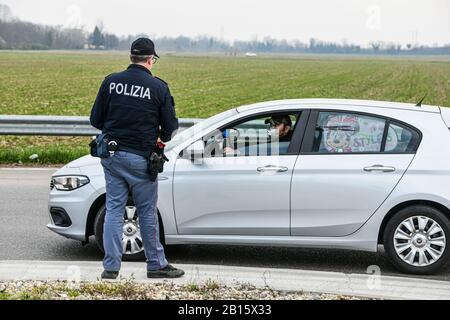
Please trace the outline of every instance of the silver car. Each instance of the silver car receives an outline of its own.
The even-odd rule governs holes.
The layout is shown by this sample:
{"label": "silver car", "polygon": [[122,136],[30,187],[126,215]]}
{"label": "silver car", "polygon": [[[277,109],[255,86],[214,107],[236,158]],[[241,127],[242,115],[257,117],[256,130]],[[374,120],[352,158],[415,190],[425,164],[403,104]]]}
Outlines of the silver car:
{"label": "silver car", "polygon": [[[158,208],[162,241],[165,245],[182,244],[257,245],[360,250],[376,252],[381,243],[395,266],[404,273],[431,274],[443,267],[449,261],[450,216],[450,108],[372,101],[307,99],[268,102],[239,107],[211,117],[176,135],[166,148],[169,161],[159,179],[159,197]],[[52,176],[49,200],[50,223],[47,228],[63,236],[85,242],[93,235],[101,249],[105,208],[105,181],[99,159],[86,156],[64,166]],[[144,258],[137,213],[131,195],[124,216],[123,241],[124,259],[133,260]],[[291,119],[289,136],[282,137],[270,121],[275,118]]]}

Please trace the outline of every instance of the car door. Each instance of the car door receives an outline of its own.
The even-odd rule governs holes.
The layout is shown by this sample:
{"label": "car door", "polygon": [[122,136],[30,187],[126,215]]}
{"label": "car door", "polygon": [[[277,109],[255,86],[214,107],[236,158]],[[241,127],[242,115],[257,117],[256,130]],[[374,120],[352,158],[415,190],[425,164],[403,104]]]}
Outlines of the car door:
{"label": "car door", "polygon": [[[268,131],[264,122],[272,113],[255,115],[228,126],[204,137],[205,153],[199,161],[182,156],[177,159],[174,176],[174,205],[179,235],[227,235],[288,236],[290,232],[290,185],[293,168],[299,152],[300,142],[308,116],[307,112],[289,112],[295,119],[295,130],[288,145],[280,143],[278,152],[269,148],[266,143]],[[235,146],[234,153],[223,156],[224,142],[220,141],[223,136],[226,143],[231,128],[238,130],[240,135],[233,140]],[[222,150],[214,148],[209,147],[215,143],[222,146]],[[237,141],[244,141],[243,147]]]}
{"label": "car door", "polygon": [[296,236],[305,236],[334,237],[348,235],[358,230],[387,198],[400,180],[410,164],[420,141],[421,135],[417,130],[399,122],[375,115],[343,111],[312,111],[304,145],[293,172],[291,200],[292,213],[291,220],[291,235]]}

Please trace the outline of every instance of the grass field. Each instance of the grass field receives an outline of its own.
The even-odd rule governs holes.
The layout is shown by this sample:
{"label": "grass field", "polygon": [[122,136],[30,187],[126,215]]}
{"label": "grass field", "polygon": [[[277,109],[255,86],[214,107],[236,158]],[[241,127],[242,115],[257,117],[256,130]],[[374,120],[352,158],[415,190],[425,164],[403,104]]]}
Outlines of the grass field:
{"label": "grass field", "polygon": [[[340,98],[373,99],[407,102],[415,102],[428,92],[426,103],[450,106],[450,60],[445,58],[356,58],[320,57],[316,56],[239,58],[234,57],[170,56],[165,55],[155,66],[154,73],[168,82],[175,97],[179,117],[193,117],[204,118],[239,105],[269,100],[293,98]],[[0,114],[55,115],[88,115],[99,86],[105,75],[125,68],[128,64],[127,53],[22,52],[0,52]],[[28,159],[31,154],[38,153],[40,163],[63,163],[87,153],[87,138],[0,137],[0,163],[34,162]]]}

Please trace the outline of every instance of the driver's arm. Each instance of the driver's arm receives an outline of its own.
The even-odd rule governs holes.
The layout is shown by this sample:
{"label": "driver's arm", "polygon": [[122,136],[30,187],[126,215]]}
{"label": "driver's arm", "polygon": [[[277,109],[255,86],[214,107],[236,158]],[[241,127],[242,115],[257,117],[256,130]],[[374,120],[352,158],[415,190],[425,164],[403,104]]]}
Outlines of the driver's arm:
{"label": "driver's arm", "polygon": [[233,130],[237,130],[232,128],[230,129],[226,129],[226,130],[222,132],[223,140],[222,145],[223,151],[223,155],[225,156],[234,155],[238,155],[242,153],[236,148],[235,150],[230,140],[231,140],[229,136],[230,133],[226,131]]}

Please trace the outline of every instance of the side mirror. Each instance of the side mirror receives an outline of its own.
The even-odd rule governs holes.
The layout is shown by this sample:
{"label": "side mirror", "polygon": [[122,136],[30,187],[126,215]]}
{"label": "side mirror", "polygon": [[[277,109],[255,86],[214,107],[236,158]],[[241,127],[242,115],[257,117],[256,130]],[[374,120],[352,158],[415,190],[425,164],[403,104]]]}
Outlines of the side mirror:
{"label": "side mirror", "polygon": [[202,140],[198,140],[185,149],[185,156],[189,158],[196,163],[202,163],[202,160],[205,153],[205,146],[203,141]]}

